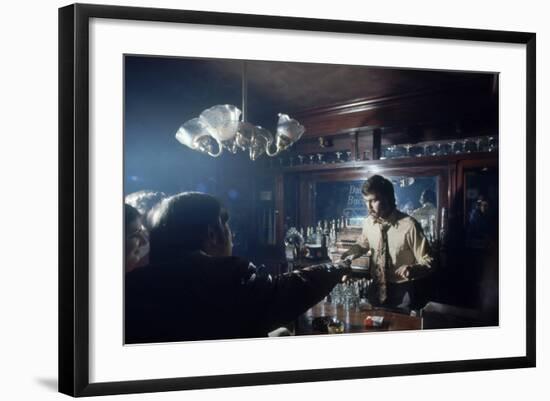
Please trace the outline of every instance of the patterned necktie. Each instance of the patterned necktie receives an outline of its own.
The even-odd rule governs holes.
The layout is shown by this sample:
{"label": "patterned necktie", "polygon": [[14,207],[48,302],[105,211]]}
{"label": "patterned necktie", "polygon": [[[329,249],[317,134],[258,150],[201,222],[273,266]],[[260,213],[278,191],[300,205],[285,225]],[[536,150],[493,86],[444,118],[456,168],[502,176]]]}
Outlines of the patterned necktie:
{"label": "patterned necktie", "polygon": [[391,266],[391,260],[389,252],[388,239],[387,233],[390,226],[390,224],[386,222],[379,222],[380,232],[380,240],[377,255],[377,261],[375,265],[374,280],[375,287],[377,290],[378,296],[378,300],[382,305],[387,299],[387,291],[386,272]]}

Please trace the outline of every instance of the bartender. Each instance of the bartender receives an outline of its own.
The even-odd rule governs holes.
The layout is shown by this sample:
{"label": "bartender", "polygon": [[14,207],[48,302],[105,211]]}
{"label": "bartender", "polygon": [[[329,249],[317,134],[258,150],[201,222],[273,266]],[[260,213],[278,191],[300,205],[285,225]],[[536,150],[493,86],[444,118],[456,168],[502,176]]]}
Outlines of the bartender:
{"label": "bartender", "polygon": [[417,221],[408,215],[397,210],[393,185],[390,181],[379,175],[373,175],[362,185],[362,194],[368,210],[369,215],[364,222],[361,235],[353,246],[343,254],[342,258],[350,257],[355,258],[371,252],[370,274],[373,281],[369,289],[368,299],[372,305],[406,309],[417,307],[419,297],[415,297],[414,290],[415,281],[425,277],[431,272],[433,261],[429,244],[422,230]]}

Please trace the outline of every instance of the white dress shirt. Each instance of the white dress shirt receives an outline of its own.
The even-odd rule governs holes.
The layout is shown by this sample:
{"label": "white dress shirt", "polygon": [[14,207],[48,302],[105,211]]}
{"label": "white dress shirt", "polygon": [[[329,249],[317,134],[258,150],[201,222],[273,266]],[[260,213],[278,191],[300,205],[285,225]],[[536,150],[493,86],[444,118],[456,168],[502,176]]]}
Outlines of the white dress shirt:
{"label": "white dress shirt", "polygon": [[[429,244],[418,222],[408,215],[401,212],[396,209],[385,220],[379,219],[375,219],[371,216],[368,216],[363,223],[362,233],[357,240],[357,244],[364,248],[371,250],[372,254],[371,260],[373,264],[379,259],[378,255],[382,240],[380,228],[380,224],[390,223],[387,233],[389,252],[392,264],[386,273],[386,281],[392,283],[400,283],[412,280],[431,269],[433,260]],[[411,274],[408,279],[401,278],[394,273],[400,267],[405,265],[412,266]]]}

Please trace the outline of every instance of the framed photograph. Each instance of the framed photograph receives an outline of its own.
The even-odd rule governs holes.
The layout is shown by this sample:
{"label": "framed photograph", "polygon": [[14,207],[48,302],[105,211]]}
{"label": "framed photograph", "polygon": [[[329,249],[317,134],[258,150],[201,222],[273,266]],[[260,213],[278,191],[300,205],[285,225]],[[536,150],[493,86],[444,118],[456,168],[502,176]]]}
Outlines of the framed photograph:
{"label": "framed photograph", "polygon": [[159,9],[77,4],[59,9],[59,392],[74,396],[83,396],[535,367],[535,33]]}

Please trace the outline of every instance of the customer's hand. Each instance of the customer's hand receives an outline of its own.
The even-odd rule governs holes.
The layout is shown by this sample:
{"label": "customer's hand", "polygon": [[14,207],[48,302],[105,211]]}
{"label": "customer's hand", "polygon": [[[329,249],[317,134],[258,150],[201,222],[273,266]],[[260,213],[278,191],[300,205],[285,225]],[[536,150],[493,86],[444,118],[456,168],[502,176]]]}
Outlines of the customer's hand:
{"label": "customer's hand", "polygon": [[351,265],[351,259],[346,259],[339,261],[332,264],[342,273],[342,276],[341,281],[343,282],[347,281],[349,274],[350,276],[352,272]]}

